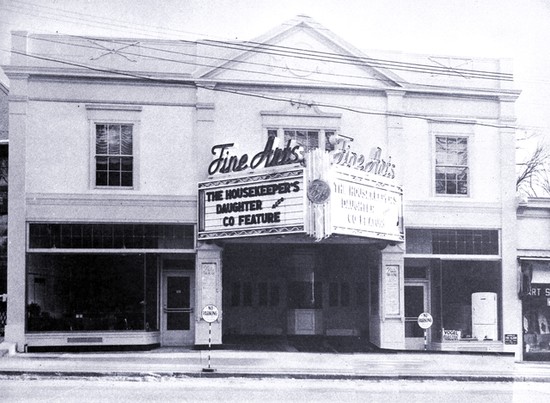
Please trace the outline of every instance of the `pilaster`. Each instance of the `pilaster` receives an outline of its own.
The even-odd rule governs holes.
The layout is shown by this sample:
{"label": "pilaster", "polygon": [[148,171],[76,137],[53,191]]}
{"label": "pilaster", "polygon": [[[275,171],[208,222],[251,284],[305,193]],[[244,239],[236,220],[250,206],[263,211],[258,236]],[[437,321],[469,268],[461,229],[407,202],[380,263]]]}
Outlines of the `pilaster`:
{"label": "pilaster", "polygon": [[387,110],[388,114],[387,119],[387,154],[392,157],[392,163],[396,165],[396,175],[397,183],[402,184],[403,182],[403,172],[404,160],[402,150],[404,149],[403,128],[403,118],[401,115],[403,111],[403,100],[405,91],[397,90],[386,90],[387,104]]}
{"label": "pilaster", "polygon": [[405,349],[404,326],[404,250],[403,244],[394,246],[388,246],[381,251],[379,287],[380,291],[379,296],[379,306],[380,348]]}
{"label": "pilaster", "polygon": [[195,287],[196,292],[195,295],[195,345],[205,345],[209,343],[209,324],[202,319],[202,310],[207,305],[213,305],[218,308],[219,316],[218,320],[211,324],[211,344],[221,344],[222,340],[222,322],[223,318],[222,295],[222,253],[223,249],[217,245],[199,242],[197,249],[196,264]]}
{"label": "pilaster", "polygon": [[8,236],[7,303],[7,324],[5,330],[5,341],[16,344],[17,351],[24,351],[25,345],[25,324],[26,290],[25,284],[26,274],[25,252],[26,244],[25,230],[26,214],[25,196],[26,192],[25,180],[26,176],[26,148],[27,126],[27,110],[28,106],[27,93],[27,76],[23,75],[10,76],[10,85],[13,91],[10,95],[9,116],[10,138],[8,194]]}

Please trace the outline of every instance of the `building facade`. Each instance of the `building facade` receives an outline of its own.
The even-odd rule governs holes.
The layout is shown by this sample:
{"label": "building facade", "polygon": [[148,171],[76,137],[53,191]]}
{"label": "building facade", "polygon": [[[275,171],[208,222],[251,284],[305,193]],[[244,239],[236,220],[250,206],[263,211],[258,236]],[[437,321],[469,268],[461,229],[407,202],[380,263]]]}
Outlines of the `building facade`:
{"label": "building facade", "polygon": [[[178,41],[52,36],[13,32],[12,63],[4,68],[10,80],[10,181],[7,339],[20,349],[83,347],[199,345],[207,344],[210,330],[215,345],[240,336],[355,337],[383,348],[521,352],[522,332],[516,253],[514,102],[519,94],[512,86],[509,61],[374,53],[365,54],[307,17],[297,17],[251,42]],[[203,318],[202,309],[214,305],[220,316],[211,325]],[[417,321],[420,313],[430,313],[433,325],[424,332]]]}
{"label": "building facade", "polygon": [[523,356],[523,360],[536,361],[550,361],[550,329],[549,325],[550,317],[550,198],[528,198],[519,202],[517,211],[518,225],[518,264],[521,275],[519,293],[522,303]]}

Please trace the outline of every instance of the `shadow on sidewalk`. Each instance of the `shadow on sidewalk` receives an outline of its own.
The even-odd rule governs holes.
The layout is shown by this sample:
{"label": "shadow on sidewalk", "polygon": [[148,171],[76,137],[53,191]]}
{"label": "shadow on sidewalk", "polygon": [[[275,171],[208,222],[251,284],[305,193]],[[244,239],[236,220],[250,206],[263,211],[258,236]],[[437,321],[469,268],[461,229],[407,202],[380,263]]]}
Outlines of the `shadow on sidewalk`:
{"label": "shadow on sidewalk", "polygon": [[226,335],[223,339],[222,349],[248,351],[314,352],[325,353],[355,353],[384,352],[385,350],[379,348],[365,339],[359,336],[267,336],[255,335],[251,336],[245,335]]}

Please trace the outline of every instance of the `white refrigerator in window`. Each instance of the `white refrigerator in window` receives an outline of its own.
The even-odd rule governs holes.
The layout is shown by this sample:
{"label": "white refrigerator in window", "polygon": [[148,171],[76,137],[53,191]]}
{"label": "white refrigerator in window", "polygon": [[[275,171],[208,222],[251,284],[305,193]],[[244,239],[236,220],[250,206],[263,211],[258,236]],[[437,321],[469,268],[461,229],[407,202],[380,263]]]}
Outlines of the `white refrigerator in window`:
{"label": "white refrigerator in window", "polygon": [[472,337],[481,340],[497,340],[498,336],[498,323],[497,300],[497,294],[490,292],[478,292],[471,295],[472,303]]}

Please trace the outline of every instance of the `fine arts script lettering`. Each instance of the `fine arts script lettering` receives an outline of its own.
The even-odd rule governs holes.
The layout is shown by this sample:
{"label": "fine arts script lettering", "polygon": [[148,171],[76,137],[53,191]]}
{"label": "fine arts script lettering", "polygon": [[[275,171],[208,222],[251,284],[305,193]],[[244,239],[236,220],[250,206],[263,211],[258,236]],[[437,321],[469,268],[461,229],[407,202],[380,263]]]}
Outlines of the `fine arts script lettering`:
{"label": "fine arts script lettering", "polygon": [[[259,152],[250,159],[248,154],[236,155],[231,155],[230,151],[235,143],[226,143],[213,146],[211,151],[214,157],[208,168],[208,174],[239,172],[248,169],[255,169],[261,167],[272,167],[304,162],[304,152],[302,147],[291,140],[287,142],[284,148],[274,147],[275,137],[269,137],[263,150]],[[380,147],[373,148],[369,156],[352,151],[348,141],[335,141],[334,148],[330,153],[333,164],[345,166],[362,171],[393,179],[395,175],[395,165],[391,161],[391,155],[386,162],[382,157],[382,151]]]}

